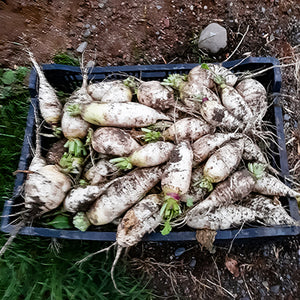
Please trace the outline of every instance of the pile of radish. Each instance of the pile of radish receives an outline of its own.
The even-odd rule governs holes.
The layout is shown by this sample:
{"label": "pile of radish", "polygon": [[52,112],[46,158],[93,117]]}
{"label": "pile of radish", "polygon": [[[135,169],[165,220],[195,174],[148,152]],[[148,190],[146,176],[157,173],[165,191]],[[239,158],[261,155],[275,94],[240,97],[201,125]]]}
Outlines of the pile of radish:
{"label": "pile of radish", "polygon": [[[285,185],[271,173],[274,169],[269,166],[267,156],[257,144],[272,135],[263,130],[263,118],[268,107],[266,90],[260,82],[254,79],[241,79],[229,70],[217,64],[203,64],[193,68],[187,75],[173,74],[161,81],[143,81],[130,75],[124,80],[106,80],[89,84],[86,70],[82,69],[83,85],[71,95],[63,106],[30,52],[30,56],[39,78],[39,102],[41,115],[44,121],[52,126],[53,130],[61,129],[63,144],[59,141],[49,151],[48,156],[59,153],[60,157],[47,165],[39,150],[39,144],[29,169],[30,173],[25,183],[24,197],[26,208],[34,208],[41,215],[50,210],[59,207],[69,213],[75,227],[83,231],[110,223],[119,223],[117,231],[117,243],[124,246],[127,240],[138,242],[145,233],[159,229],[163,235],[168,234],[176,224],[185,224],[195,229],[227,229],[250,221],[267,225],[285,224],[292,225],[296,224],[278,201],[275,208],[284,219],[269,218],[266,207],[273,208],[276,197],[285,196],[298,197],[300,194]],[[268,200],[264,200],[265,208],[253,204],[256,198],[268,196]],[[223,216],[227,214],[230,221],[222,223]],[[65,146],[63,150],[57,151],[58,143]]]}
{"label": "pile of radish", "polygon": [[[74,226],[80,230],[96,230],[109,223],[115,224],[117,233],[116,243],[120,249],[132,246],[139,242],[145,234],[156,230],[166,235],[180,223],[197,230],[204,229],[218,230],[240,226],[245,223],[272,225],[297,225],[296,221],[292,219],[278,200],[280,196],[300,197],[300,193],[293,190],[276,178],[276,173],[268,163],[268,156],[259,146],[272,135],[265,131],[263,118],[268,106],[266,88],[256,79],[243,80],[227,69],[217,64],[201,64],[185,75],[174,74],[160,82],[155,80],[145,82],[131,76],[123,81],[119,80],[88,83],[87,74],[83,69],[83,83],[80,89],[74,91],[64,105],[57,99],[54,89],[50,86],[34,58],[29,55],[39,76],[39,104],[42,119],[56,131],[61,128],[61,140],[51,147],[47,156],[60,155],[57,159],[47,164],[39,150],[39,145],[30,166],[24,189],[25,209],[35,212],[32,219],[56,208],[68,212]],[[64,149],[57,151],[59,142]]]}

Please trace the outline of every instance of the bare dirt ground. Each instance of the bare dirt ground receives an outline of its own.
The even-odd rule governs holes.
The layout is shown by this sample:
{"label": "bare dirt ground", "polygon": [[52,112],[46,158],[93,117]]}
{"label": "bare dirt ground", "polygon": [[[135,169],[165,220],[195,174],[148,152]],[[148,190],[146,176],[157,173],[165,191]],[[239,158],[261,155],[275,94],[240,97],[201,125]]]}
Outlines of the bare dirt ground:
{"label": "bare dirt ground", "polygon": [[[112,65],[182,63],[205,61],[222,61],[233,53],[231,59],[237,59],[250,54],[254,56],[272,56],[280,59],[283,64],[294,62],[299,54],[300,34],[300,2],[296,0],[266,0],[257,2],[248,0],[233,1],[227,0],[180,1],[176,0],[134,1],[101,0],[95,1],[83,0],[79,1],[25,0],[7,1],[1,0],[0,5],[0,38],[0,66],[29,65],[28,59],[19,43],[29,46],[40,63],[50,63],[54,54],[60,51],[79,55],[75,50],[85,40],[88,44],[85,53],[85,60],[95,60],[98,66]],[[132,269],[141,269],[149,274],[152,279],[150,283],[158,298],[173,299],[257,299],[300,299],[300,268],[299,237],[277,240],[263,240],[237,243],[230,249],[230,244],[217,246],[215,254],[211,254],[196,243],[164,244],[141,243],[129,252]],[[283,81],[281,102],[284,110],[285,128],[290,169],[296,183],[300,183],[299,145],[300,137],[298,124],[300,115],[299,86],[295,77],[295,67],[282,68]],[[217,22],[226,28],[228,33],[228,46],[222,53],[212,56],[198,50],[195,42],[202,29],[212,22]],[[244,34],[244,41],[237,47]],[[224,265],[231,262],[232,268]]]}

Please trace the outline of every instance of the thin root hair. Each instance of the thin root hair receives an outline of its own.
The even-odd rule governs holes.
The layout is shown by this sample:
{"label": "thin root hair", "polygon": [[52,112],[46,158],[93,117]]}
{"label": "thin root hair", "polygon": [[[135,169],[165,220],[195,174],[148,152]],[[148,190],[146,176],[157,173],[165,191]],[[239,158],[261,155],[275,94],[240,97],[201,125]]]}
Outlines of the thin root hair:
{"label": "thin root hair", "polygon": [[82,259],[78,261],[74,264],[79,265],[80,265],[85,262],[91,257],[98,254],[106,251],[107,252],[114,246],[117,244],[116,242],[114,243],[109,246],[105,248],[95,252],[88,255]]}
{"label": "thin root hair", "polygon": [[117,248],[117,252],[114,260],[112,265],[110,273],[111,273],[111,278],[114,286],[117,291],[122,295],[127,295],[118,289],[120,288],[118,288],[116,282],[114,278],[114,270],[117,263],[121,255],[123,249],[124,248],[118,245]]}

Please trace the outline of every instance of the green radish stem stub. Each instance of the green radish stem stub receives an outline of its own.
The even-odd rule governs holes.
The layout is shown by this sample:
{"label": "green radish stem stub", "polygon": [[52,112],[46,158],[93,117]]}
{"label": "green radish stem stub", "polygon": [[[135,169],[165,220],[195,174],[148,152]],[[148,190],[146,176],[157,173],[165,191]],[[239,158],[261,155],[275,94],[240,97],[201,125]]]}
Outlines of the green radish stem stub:
{"label": "green radish stem stub", "polygon": [[171,74],[166,79],[165,78],[161,84],[167,86],[169,86],[177,90],[181,89],[180,88],[180,87],[184,81],[187,81],[187,75],[185,74],[182,75],[178,74]]}
{"label": "green radish stem stub", "polygon": [[74,116],[79,116],[81,113],[81,109],[79,104],[70,104],[69,106],[68,104],[67,111],[70,116],[76,117]]}
{"label": "green radish stem stub", "polygon": [[84,145],[81,140],[77,139],[70,139],[72,140],[68,140],[64,146],[66,148],[68,148],[68,153],[75,156],[76,157],[80,157],[88,155]]}
{"label": "green radish stem stub", "polygon": [[253,176],[257,179],[259,179],[263,177],[264,176],[265,168],[266,170],[266,165],[259,163],[248,163],[248,169]]}
{"label": "green radish stem stub", "polygon": [[164,203],[160,211],[160,215],[163,217],[164,221],[164,226],[160,233],[163,235],[165,235],[169,234],[172,229],[172,227],[170,223],[172,219],[173,219],[179,215],[181,214],[181,209],[179,204],[177,200],[170,196],[165,196],[164,201]]}
{"label": "green radish stem stub", "polygon": [[203,179],[198,182],[196,182],[192,185],[197,188],[205,189],[208,191],[206,192],[211,192],[213,189],[214,188],[212,182],[207,178],[201,178]]}
{"label": "green radish stem stub", "polygon": [[149,143],[150,142],[154,142],[159,140],[160,138],[161,140],[162,134],[158,131],[156,131],[145,128],[140,129],[144,132],[144,134],[142,138],[145,142]]}
{"label": "green radish stem stub", "polygon": [[129,170],[133,168],[133,164],[131,162],[130,158],[126,157],[122,157],[118,158],[115,158],[108,161],[113,164],[118,168],[122,170]]}
{"label": "green radish stem stub", "polygon": [[206,63],[202,63],[201,66],[202,69],[210,70],[209,67]]}
{"label": "green radish stem stub", "polygon": [[86,231],[91,224],[86,215],[84,212],[78,212],[74,217],[73,219],[73,223],[74,227],[78,229],[83,232]]}

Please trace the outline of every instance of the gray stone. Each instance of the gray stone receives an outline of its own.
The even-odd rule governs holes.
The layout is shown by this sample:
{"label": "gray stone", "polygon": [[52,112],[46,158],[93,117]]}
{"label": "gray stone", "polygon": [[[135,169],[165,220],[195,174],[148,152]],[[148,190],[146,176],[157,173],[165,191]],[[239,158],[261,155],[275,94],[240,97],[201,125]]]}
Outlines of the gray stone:
{"label": "gray stone", "polygon": [[183,253],[187,250],[183,247],[176,249],[174,254],[175,254],[176,257],[178,257],[183,254]]}
{"label": "gray stone", "polygon": [[284,121],[289,121],[291,117],[287,114],[284,114]]}
{"label": "gray stone", "polygon": [[204,49],[214,54],[218,52],[227,46],[227,32],[225,28],[220,25],[216,23],[211,23],[202,31],[198,42],[198,46],[200,49]]}
{"label": "gray stone", "polygon": [[193,268],[196,266],[196,259],[193,257],[190,263],[190,267]]}
{"label": "gray stone", "polygon": [[272,293],[277,295],[279,293],[280,289],[280,285],[274,285],[276,286],[272,286],[271,285],[270,290]]}
{"label": "gray stone", "polygon": [[76,50],[77,52],[82,53],[83,53],[87,46],[87,42],[82,42]]}
{"label": "gray stone", "polygon": [[262,13],[265,13],[266,10],[263,6],[261,9]]}
{"label": "gray stone", "polygon": [[91,33],[90,29],[86,29],[83,34],[84,37],[86,38],[90,36],[91,34]]}
{"label": "gray stone", "polygon": [[300,43],[300,32],[299,32],[295,34],[294,40],[298,43]]}

